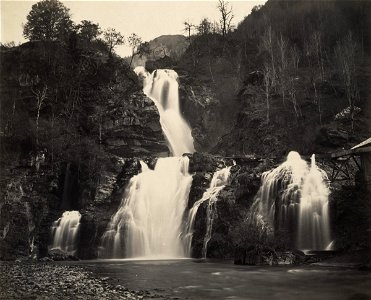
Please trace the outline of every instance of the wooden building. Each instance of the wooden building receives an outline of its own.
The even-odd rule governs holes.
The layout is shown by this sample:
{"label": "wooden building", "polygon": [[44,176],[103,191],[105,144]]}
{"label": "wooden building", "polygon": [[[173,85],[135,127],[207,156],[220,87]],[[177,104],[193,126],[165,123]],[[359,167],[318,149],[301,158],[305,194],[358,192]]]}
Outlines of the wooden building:
{"label": "wooden building", "polygon": [[363,175],[364,182],[365,182],[368,188],[371,188],[371,138],[368,138],[368,139],[357,145],[351,148],[351,151],[355,154],[359,155],[361,162],[361,168]]}
{"label": "wooden building", "polygon": [[365,183],[371,191],[371,137],[364,141],[348,150],[345,150],[334,153],[331,156],[331,158],[339,162],[342,162],[340,166],[339,163],[334,170],[336,173],[336,169],[340,172],[346,174],[347,168],[347,161],[352,160],[357,164],[359,168],[362,172],[362,176]]}

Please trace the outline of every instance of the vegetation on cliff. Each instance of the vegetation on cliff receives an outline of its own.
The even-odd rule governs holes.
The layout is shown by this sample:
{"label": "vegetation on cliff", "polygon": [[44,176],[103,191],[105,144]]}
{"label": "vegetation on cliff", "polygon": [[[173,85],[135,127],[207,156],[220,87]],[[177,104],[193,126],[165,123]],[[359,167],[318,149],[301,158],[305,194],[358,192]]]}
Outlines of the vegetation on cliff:
{"label": "vegetation on cliff", "polygon": [[[47,253],[49,230],[52,221],[59,218],[62,209],[84,209],[97,199],[105,198],[113,180],[120,171],[123,163],[117,156],[126,157],[145,155],[154,156],[168,151],[159,122],[159,115],[153,102],[143,94],[141,84],[127,63],[114,53],[115,46],[123,42],[123,36],[114,29],[105,30],[102,40],[99,36],[102,32],[98,24],[85,20],[78,24],[72,23],[68,10],[61,2],[54,0],[43,0],[34,5],[24,27],[24,34],[30,41],[18,46],[10,44],[1,46],[1,56],[0,167],[1,171],[0,192],[0,228],[4,233],[0,241],[0,258],[8,259],[18,255],[27,255],[34,250],[42,256]],[[65,198],[69,198],[66,206]]]}
{"label": "vegetation on cliff", "polygon": [[363,1],[281,1],[269,0],[265,5],[255,7],[249,16],[239,24],[236,30],[225,33],[218,24],[206,19],[201,21],[190,40],[190,45],[179,63],[179,68],[213,89],[221,105],[216,108],[214,114],[219,116],[224,128],[229,128],[229,132],[220,131],[219,136],[224,134],[214,151],[223,154],[254,154],[277,156],[283,155],[289,150],[295,149],[302,153],[326,152],[352,144],[367,136],[368,87],[369,77],[366,69],[369,64],[370,40],[369,32],[370,4]]}

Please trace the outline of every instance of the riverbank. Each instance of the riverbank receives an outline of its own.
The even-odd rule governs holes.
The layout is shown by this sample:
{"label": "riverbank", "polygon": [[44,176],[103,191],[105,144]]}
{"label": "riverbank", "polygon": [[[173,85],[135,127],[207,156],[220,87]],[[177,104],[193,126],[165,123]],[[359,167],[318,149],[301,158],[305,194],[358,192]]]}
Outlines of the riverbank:
{"label": "riverbank", "polygon": [[371,272],[360,270],[359,266],[346,264],[337,260],[326,266],[313,264],[309,265],[275,266],[238,266],[229,261],[200,260],[186,259],[184,260],[96,260],[49,262],[32,261],[0,262],[0,299],[57,299],[167,299],[252,299],[256,300],[275,299],[295,300],[299,298],[303,300],[334,300],[371,299],[371,290],[369,286],[371,279]]}
{"label": "riverbank", "polygon": [[25,261],[21,262],[0,262],[0,299],[51,299],[55,300],[62,299],[135,299],[161,298],[160,297],[143,291],[131,291],[121,285],[113,283],[110,277],[100,277],[80,266],[65,265],[48,262]]}

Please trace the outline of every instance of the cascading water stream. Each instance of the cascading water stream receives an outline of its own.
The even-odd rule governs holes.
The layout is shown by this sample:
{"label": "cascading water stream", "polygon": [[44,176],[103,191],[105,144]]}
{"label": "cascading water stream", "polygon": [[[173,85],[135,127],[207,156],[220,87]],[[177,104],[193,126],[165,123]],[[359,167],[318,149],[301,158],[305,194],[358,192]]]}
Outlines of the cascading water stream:
{"label": "cascading water stream", "polygon": [[325,250],[331,244],[328,204],[328,200],[329,190],[327,184],[328,179],[326,173],[317,166],[313,154],[310,167],[307,162],[300,157],[299,153],[293,151],[289,153],[286,161],[276,168],[270,171],[263,173],[261,186],[259,190],[252,208],[254,219],[258,220],[261,216],[268,222],[275,232],[283,230],[296,237],[296,245],[298,249]]}
{"label": "cascading water stream", "polygon": [[76,250],[77,250],[76,243],[79,232],[80,223],[81,215],[78,211],[67,211],[63,213],[61,218],[54,222],[51,228],[52,240],[52,244],[50,248],[51,250],[55,249],[59,249],[69,254],[75,254]]}
{"label": "cascading water stream", "polygon": [[189,158],[181,155],[194,152],[193,140],[190,129],[180,113],[177,74],[174,70],[157,70],[150,74],[142,67],[135,70],[138,75],[143,77],[145,94],[153,100],[159,112],[161,125],[173,157],[163,158],[158,159],[154,170],[149,169],[145,163],[141,162],[141,172],[131,179],[125,192],[119,209],[112,217],[107,229],[102,238],[99,256],[109,258],[135,258],[140,257],[148,259],[157,258],[181,258],[187,255],[184,237],[185,227],[183,220],[187,206],[189,193],[193,177],[188,173]]}
{"label": "cascading water stream", "polygon": [[329,190],[323,179],[327,177],[323,170],[319,169],[316,164],[314,155],[312,155],[310,169],[303,183],[300,204],[300,208],[298,234],[298,248],[300,249],[331,250],[330,227],[328,205],[328,200]]}
{"label": "cascading water stream", "polygon": [[211,238],[213,224],[216,214],[216,203],[218,200],[218,196],[220,192],[225,186],[227,184],[230,173],[230,166],[222,169],[215,172],[211,181],[210,186],[204,193],[201,199],[195,202],[192,208],[190,209],[187,222],[187,232],[186,237],[187,253],[189,257],[191,254],[192,241],[194,229],[194,224],[198,209],[204,202],[208,201],[207,208],[206,229],[206,233],[204,239],[202,253],[203,258],[206,258],[207,252],[207,245]]}
{"label": "cascading water stream", "polygon": [[155,170],[150,170],[145,163],[141,162],[142,172],[131,179],[128,186],[119,209],[113,217],[102,239],[103,252],[101,256],[113,258],[132,258],[136,257],[155,258],[178,258],[186,256],[184,244],[181,234],[183,230],[183,216],[187,205],[189,192],[192,180],[192,176],[188,172],[189,157],[158,158]]}
{"label": "cascading water stream", "polygon": [[180,156],[185,153],[193,153],[194,151],[193,138],[191,134],[191,129],[182,116],[180,111],[179,98],[179,93],[178,74],[173,70],[155,70],[151,75],[142,67],[137,67],[134,71],[143,78],[143,90],[146,95],[153,100],[159,112],[162,129],[168,141],[171,152],[173,156]]}

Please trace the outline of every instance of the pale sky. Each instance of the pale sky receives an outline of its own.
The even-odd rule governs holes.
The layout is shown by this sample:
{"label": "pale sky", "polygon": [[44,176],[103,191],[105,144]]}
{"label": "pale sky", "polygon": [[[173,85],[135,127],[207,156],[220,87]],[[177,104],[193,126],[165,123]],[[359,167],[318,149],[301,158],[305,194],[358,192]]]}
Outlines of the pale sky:
{"label": "pale sky", "polygon": [[[67,0],[62,0],[65,6],[69,8],[72,20],[77,23],[85,19],[99,24],[103,30],[109,27],[114,28],[120,32],[126,37],[134,32],[142,37],[143,41],[148,41],[161,35],[170,34],[184,34],[183,29],[183,23],[187,20],[197,25],[201,19],[205,17],[212,21],[219,19],[219,13],[217,9],[217,1],[108,1],[102,0],[98,1],[84,0],[75,1]],[[26,18],[31,8],[37,1],[25,0],[19,1],[13,0],[1,1],[0,0],[1,18],[1,34],[0,39],[2,43],[13,41],[17,44],[26,41],[22,34],[23,30],[22,25],[26,22]],[[258,1],[247,0],[243,1],[229,1],[233,9],[234,17],[233,24],[237,25],[241,21],[249,14],[253,6],[261,4],[267,1]],[[122,56],[126,56],[130,53],[130,49],[125,46],[116,47],[116,53]]]}

